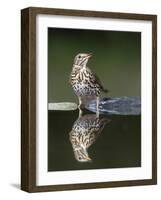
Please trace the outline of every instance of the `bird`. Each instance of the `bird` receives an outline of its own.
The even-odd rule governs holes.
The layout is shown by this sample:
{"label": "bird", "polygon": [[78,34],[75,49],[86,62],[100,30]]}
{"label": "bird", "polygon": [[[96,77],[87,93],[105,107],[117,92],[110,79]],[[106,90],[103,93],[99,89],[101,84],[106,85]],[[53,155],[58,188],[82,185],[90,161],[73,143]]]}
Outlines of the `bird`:
{"label": "bird", "polygon": [[108,90],[104,88],[100,80],[97,75],[93,72],[92,71],[87,65],[88,60],[92,57],[92,54],[90,53],[80,53],[75,56],[73,65],[72,70],[70,76],[70,83],[74,91],[78,98],[79,102],[78,108],[80,109],[83,101],[83,99],[93,98],[96,99],[96,109],[97,117],[99,114],[99,97],[101,92],[107,93],[108,91]]}
{"label": "bird", "polygon": [[110,122],[110,119],[103,117],[105,118],[98,118],[97,115],[93,114],[87,114],[77,118],[79,119],[77,119],[74,123],[72,129],[69,133],[69,139],[72,145],[72,146],[74,153],[75,159],[79,162],[89,162],[93,160],[89,157],[88,151],[88,148],[96,141],[99,135],[100,135],[104,128],[107,123]]}

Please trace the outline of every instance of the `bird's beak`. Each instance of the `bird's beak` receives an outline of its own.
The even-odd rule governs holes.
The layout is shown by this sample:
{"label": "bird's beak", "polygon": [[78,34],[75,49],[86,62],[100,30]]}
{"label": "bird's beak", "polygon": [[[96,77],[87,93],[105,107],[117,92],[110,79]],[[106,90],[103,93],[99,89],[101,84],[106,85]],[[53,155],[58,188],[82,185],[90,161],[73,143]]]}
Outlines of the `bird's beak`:
{"label": "bird's beak", "polygon": [[92,57],[92,53],[88,53],[90,54],[87,54],[86,58],[88,58],[88,59]]}
{"label": "bird's beak", "polygon": [[91,161],[91,158],[87,156],[86,159],[87,161]]}

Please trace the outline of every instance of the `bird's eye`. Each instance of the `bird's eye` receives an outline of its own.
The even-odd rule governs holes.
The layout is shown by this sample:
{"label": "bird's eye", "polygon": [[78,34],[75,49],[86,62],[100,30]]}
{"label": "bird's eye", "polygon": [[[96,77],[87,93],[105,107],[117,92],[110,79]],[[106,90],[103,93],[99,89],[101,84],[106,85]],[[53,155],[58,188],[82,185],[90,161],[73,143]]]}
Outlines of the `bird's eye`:
{"label": "bird's eye", "polygon": [[80,160],[81,160],[81,157],[77,158]]}
{"label": "bird's eye", "polygon": [[78,58],[80,59],[81,57],[79,54]]}

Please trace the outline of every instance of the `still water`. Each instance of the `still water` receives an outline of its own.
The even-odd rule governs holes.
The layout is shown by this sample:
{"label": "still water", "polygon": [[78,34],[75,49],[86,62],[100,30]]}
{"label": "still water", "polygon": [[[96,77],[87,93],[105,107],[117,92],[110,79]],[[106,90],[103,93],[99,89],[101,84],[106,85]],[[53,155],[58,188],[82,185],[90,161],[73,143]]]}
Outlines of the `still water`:
{"label": "still water", "polygon": [[[126,115],[125,116],[117,115],[100,115],[99,121],[94,114],[88,111],[84,115],[84,116],[78,119],[78,110],[74,111],[48,111],[48,171],[78,170],[89,169],[117,168],[134,167],[141,167],[141,116],[139,115],[130,116]],[[71,131],[80,132],[74,136],[80,136],[82,130],[85,130],[85,133],[88,137],[92,131],[92,141],[87,147],[87,152],[84,152],[83,155],[87,153],[90,161],[86,162],[79,162],[77,157],[76,152],[79,148],[71,140]],[[91,127],[93,127],[96,129],[91,131]],[[81,142],[76,138],[77,143]],[[80,139],[81,141],[85,141],[85,139]]]}

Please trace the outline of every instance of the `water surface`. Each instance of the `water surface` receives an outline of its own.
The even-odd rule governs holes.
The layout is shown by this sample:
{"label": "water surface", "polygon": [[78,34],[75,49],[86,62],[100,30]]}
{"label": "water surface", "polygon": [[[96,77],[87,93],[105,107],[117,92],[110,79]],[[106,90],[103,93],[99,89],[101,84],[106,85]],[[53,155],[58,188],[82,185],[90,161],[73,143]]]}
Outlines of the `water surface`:
{"label": "water surface", "polygon": [[141,116],[120,116],[122,115],[100,116],[108,118],[110,122],[106,124],[106,125],[97,139],[89,148],[88,151],[89,155],[92,160],[91,162],[85,162],[81,163],[76,160],[74,155],[72,145],[69,139],[69,134],[75,121],[77,120],[78,116],[78,110],[74,111],[48,111],[48,171],[55,171],[74,170],[93,169],[114,168],[137,167],[141,167]]}

